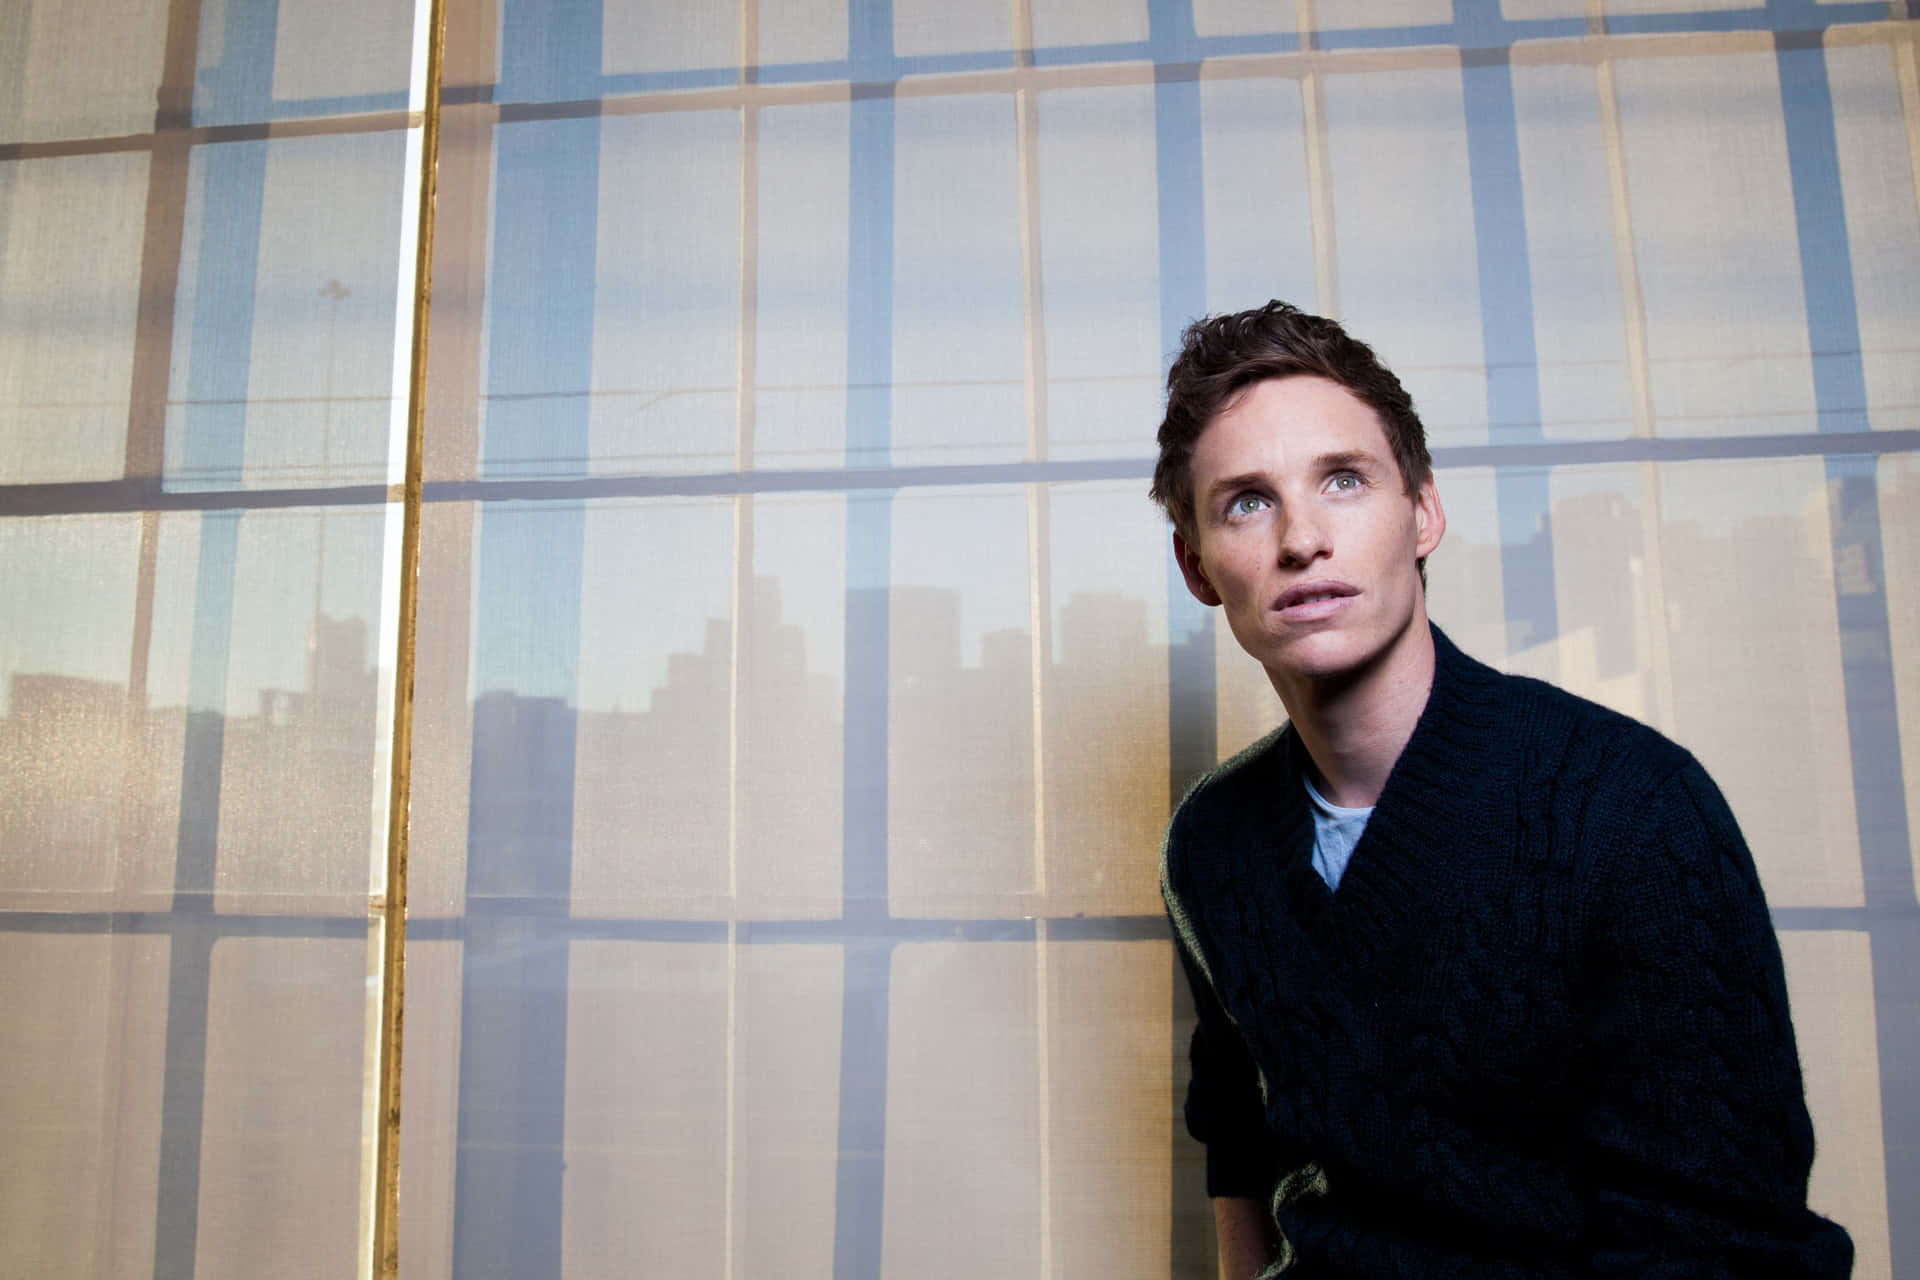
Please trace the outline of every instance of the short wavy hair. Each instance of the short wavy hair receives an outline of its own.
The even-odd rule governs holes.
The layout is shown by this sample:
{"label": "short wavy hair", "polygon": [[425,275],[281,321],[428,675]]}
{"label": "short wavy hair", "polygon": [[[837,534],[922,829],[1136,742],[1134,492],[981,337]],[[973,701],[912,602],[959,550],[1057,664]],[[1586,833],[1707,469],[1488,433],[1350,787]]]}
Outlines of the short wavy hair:
{"label": "short wavy hair", "polygon": [[1181,349],[1168,374],[1166,411],[1157,433],[1159,452],[1150,493],[1185,540],[1193,541],[1197,531],[1191,467],[1194,451],[1205,430],[1243,389],[1259,381],[1317,375],[1341,386],[1377,413],[1407,492],[1412,496],[1433,471],[1424,428],[1403,385],[1367,345],[1351,336],[1336,322],[1274,299],[1258,309],[1198,319],[1184,331]]}

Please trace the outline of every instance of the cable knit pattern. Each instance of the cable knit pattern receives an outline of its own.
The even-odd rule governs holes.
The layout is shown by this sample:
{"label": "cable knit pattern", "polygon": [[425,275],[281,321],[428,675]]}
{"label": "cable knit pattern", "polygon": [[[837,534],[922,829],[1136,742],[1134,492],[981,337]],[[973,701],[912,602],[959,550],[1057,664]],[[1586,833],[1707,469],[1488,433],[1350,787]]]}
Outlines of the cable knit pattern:
{"label": "cable knit pattern", "polygon": [[1437,671],[1429,703],[1388,781],[1336,894],[1311,867],[1312,814],[1301,784],[1305,750],[1285,727],[1201,779],[1173,817],[1163,854],[1163,891],[1199,1008],[1187,1126],[1207,1146],[1209,1194],[1271,1197],[1293,1261],[1289,1277],[1402,1276],[1847,1276],[1853,1252],[1846,1233],[1804,1206],[1813,1146],[1775,936],[1749,852],[1717,789],[1690,754],[1645,726],[1537,681],[1505,676],[1465,656],[1436,629]]}

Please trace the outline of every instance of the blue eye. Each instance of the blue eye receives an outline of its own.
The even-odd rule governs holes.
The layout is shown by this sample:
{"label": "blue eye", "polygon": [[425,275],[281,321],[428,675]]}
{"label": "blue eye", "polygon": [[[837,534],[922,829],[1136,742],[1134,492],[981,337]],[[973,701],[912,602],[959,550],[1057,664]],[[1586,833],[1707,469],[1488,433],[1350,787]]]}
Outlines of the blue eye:
{"label": "blue eye", "polygon": [[1249,493],[1240,495],[1233,499],[1229,506],[1229,515],[1248,515],[1264,509],[1267,505],[1266,500],[1258,495]]}

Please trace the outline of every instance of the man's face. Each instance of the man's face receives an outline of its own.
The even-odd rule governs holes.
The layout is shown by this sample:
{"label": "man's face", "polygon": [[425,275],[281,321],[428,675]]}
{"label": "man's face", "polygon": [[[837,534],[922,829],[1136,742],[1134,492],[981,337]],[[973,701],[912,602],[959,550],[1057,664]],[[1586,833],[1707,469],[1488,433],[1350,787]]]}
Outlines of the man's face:
{"label": "man's face", "polygon": [[1241,392],[1203,431],[1191,461],[1196,527],[1191,545],[1176,532],[1175,552],[1191,592],[1207,605],[1222,605],[1238,643],[1265,666],[1283,697],[1289,686],[1357,674],[1381,659],[1390,660],[1415,623],[1425,626],[1424,596],[1416,563],[1438,545],[1446,522],[1431,478],[1409,497],[1377,414],[1343,387],[1320,377],[1298,376],[1256,383]]}

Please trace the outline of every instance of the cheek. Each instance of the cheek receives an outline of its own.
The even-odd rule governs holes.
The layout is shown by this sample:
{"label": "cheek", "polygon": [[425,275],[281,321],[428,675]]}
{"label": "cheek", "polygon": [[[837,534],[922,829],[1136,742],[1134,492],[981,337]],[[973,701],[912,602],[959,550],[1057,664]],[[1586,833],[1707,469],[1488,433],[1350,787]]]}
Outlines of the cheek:
{"label": "cheek", "polygon": [[1222,561],[1222,578],[1233,595],[1245,595],[1253,591],[1261,579],[1262,564],[1258,558],[1241,547]]}

